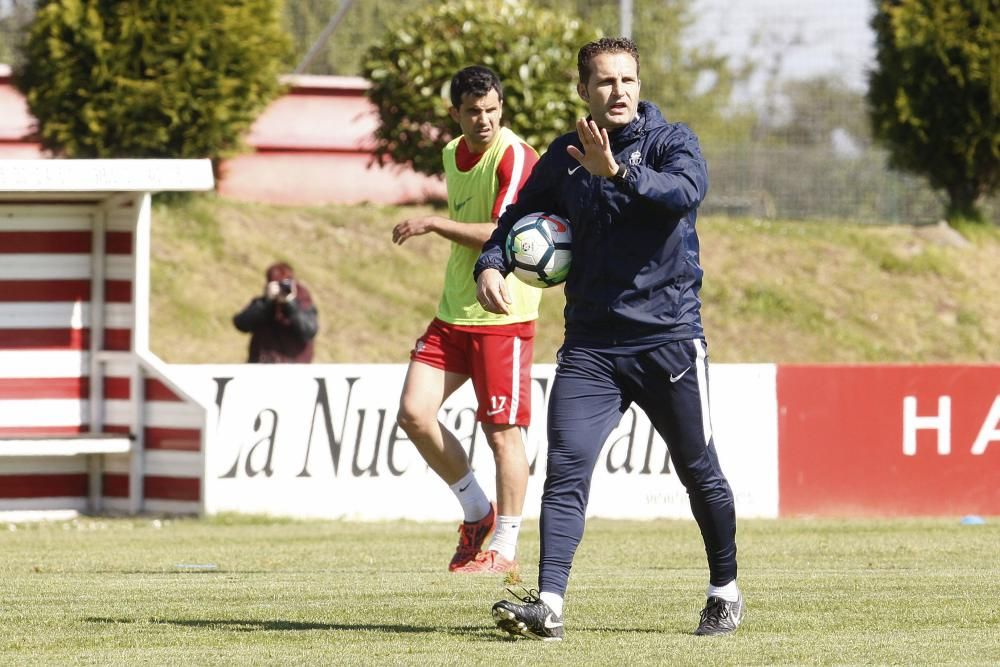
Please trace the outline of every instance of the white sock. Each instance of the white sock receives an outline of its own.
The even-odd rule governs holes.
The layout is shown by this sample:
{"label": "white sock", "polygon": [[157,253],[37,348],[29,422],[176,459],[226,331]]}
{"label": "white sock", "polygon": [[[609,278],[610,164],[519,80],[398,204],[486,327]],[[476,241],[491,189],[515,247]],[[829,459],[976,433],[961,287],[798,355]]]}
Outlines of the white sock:
{"label": "white sock", "polygon": [[740,593],[735,579],[725,585],[720,587],[709,584],[706,595],[709,597],[717,597],[729,602],[736,602],[739,598]]}
{"label": "white sock", "polygon": [[549,592],[540,592],[539,597],[553,612],[557,617],[561,617],[563,612],[564,598],[557,594]]}
{"label": "white sock", "polygon": [[521,522],[521,516],[504,516],[502,515],[497,517],[496,528],[487,550],[494,550],[509,560],[514,560],[516,552],[516,548]]}
{"label": "white sock", "polygon": [[491,510],[490,502],[475,478],[474,474],[471,470],[458,481],[449,486],[461,504],[464,514],[464,520],[468,522],[475,522],[484,518]]}

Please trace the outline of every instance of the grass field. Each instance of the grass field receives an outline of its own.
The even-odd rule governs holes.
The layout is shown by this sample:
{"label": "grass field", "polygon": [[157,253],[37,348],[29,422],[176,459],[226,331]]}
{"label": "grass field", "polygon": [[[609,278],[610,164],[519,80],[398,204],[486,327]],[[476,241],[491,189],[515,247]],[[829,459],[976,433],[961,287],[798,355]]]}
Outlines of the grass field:
{"label": "grass field", "polygon": [[[739,526],[741,582],[749,604],[744,624],[735,637],[692,637],[707,580],[697,528],[689,521],[632,522],[592,520],[577,556],[566,608],[566,641],[554,644],[507,639],[493,627],[488,607],[505,592],[502,578],[451,575],[444,570],[456,533],[446,524],[312,522],[228,516],[205,520],[84,518],[70,522],[0,525],[0,664],[200,665],[215,664],[354,664],[551,665],[996,664],[1000,659],[1000,517],[988,518],[986,525],[964,526],[955,518],[899,520],[745,520]],[[537,572],[537,522],[531,521],[521,536],[524,584],[533,585]]]}

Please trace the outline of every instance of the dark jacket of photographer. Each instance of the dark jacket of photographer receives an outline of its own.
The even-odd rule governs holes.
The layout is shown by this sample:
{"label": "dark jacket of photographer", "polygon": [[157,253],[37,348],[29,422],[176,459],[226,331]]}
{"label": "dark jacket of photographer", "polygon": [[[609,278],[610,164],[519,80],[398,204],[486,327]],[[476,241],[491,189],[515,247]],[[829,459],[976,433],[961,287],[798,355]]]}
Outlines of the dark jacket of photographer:
{"label": "dark jacket of photographer", "polygon": [[243,332],[251,334],[248,363],[310,363],[313,358],[315,337],[318,330],[318,314],[307,288],[300,283],[296,283],[295,297],[283,302],[261,296],[254,298],[243,310],[234,316],[233,321],[236,328]]}

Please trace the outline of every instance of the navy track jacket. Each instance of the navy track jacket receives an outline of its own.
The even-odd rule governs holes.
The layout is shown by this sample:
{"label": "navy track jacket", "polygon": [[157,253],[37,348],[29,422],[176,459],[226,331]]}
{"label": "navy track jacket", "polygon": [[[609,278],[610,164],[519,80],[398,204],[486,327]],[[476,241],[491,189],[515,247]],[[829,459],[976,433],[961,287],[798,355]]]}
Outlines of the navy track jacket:
{"label": "navy track jacket", "polygon": [[572,261],[565,287],[565,310],[566,344],[636,351],[666,342],[703,337],[699,292],[703,273],[699,261],[699,243],[695,229],[697,209],[708,191],[707,169],[696,135],[683,124],[666,122],[656,105],[642,100],[631,123],[609,134],[616,160],[629,168],[623,182],[592,175],[565,151],[568,144],[582,148],[575,131],[557,138],[540,159],[513,204],[506,209],[490,239],[485,243],[475,268],[475,278],[486,268],[496,268],[505,275],[510,272],[503,251],[509,229],[523,216],[536,211],[553,213],[570,219],[572,234]]}

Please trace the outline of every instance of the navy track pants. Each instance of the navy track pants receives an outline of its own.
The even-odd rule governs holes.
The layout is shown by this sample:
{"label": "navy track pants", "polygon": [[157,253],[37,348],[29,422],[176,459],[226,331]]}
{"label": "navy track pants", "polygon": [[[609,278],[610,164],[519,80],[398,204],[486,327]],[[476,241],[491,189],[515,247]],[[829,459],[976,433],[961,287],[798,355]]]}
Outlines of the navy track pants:
{"label": "navy track pants", "polygon": [[736,578],[736,524],[733,494],[719,464],[712,437],[708,395],[708,365],[705,341],[697,339],[669,343],[637,354],[619,354],[581,347],[564,347],[560,352],[548,408],[548,454],[540,520],[541,544],[539,568],[539,590],[565,595],[573,557],[582,538],[593,471],[605,441],[633,402],[643,410],[666,443],[676,474],[688,492],[691,507],[705,544],[712,584],[722,586]]}

